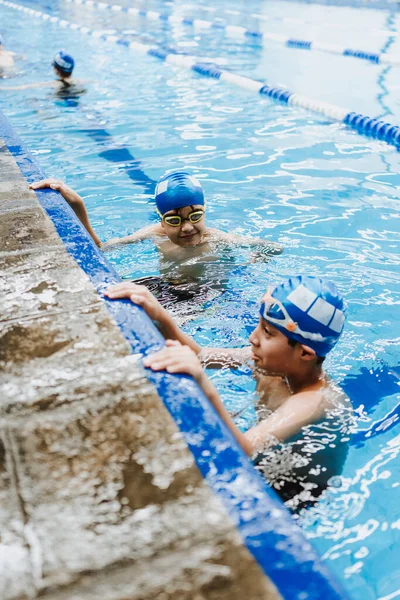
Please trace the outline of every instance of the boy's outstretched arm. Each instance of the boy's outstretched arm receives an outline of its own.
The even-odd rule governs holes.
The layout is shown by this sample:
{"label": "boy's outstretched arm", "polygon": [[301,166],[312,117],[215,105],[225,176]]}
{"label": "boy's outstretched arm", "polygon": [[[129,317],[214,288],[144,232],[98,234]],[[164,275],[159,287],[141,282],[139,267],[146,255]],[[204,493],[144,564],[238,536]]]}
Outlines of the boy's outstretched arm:
{"label": "boy's outstretched arm", "polygon": [[56,81],[46,81],[44,82],[40,82],[25,84],[23,84],[15,86],[1,86],[0,90],[5,91],[11,91],[24,90],[34,88],[57,87],[60,83]]}
{"label": "boy's outstretched arm", "polygon": [[97,246],[100,248],[102,244],[96,233],[94,231],[90,223],[86,208],[83,199],[73,190],[62,181],[52,178],[47,179],[32,183],[29,187],[34,190],[49,188],[59,192],[65,200],[71,207],[80,221],[93,239]]}
{"label": "boy's outstretched arm", "polygon": [[304,391],[290,396],[268,417],[252,428],[244,434],[247,440],[252,447],[254,452],[259,453],[276,444],[288,440],[297,434],[303,427],[311,424],[321,419],[325,412],[325,403],[322,394],[318,391]]}
{"label": "boy's outstretched arm", "polygon": [[254,247],[260,251],[264,251],[269,255],[275,255],[283,253],[284,248],[281,244],[261,238],[256,238],[249,236],[243,236],[233,233],[229,233],[214,229],[215,230],[211,230],[216,237],[217,238],[233,245],[236,245],[250,247]]}
{"label": "boy's outstretched arm", "polygon": [[131,234],[127,236],[120,238],[113,238],[102,244],[102,249],[105,250],[118,245],[123,245],[133,243],[156,236],[160,236],[164,235],[161,225],[157,224],[153,224],[142,228]]}
{"label": "boy's outstretched arm", "polygon": [[59,192],[74,211],[76,215],[95,242],[98,247],[104,250],[116,245],[136,242],[153,236],[162,234],[162,230],[159,224],[149,226],[141,229],[129,236],[121,238],[114,238],[104,243],[102,243],[90,224],[88,214],[82,198],[71,188],[61,181],[53,178],[49,178],[29,185],[31,189],[35,190],[39,189],[50,188]]}

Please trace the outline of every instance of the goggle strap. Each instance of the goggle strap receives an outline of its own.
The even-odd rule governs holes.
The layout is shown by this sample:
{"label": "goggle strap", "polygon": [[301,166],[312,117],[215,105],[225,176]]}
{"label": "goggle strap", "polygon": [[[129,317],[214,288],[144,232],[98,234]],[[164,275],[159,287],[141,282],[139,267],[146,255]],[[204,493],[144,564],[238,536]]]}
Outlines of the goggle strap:
{"label": "goggle strap", "polygon": [[[324,342],[330,338],[325,337],[318,333],[304,332],[293,320],[290,316],[282,303],[278,300],[272,297],[271,293],[271,289],[270,287],[264,297],[264,307],[263,316],[265,319],[273,324],[277,324],[286,329],[291,333],[297,334],[304,338],[314,341]],[[284,315],[284,320],[273,317],[268,315],[268,311],[275,303]]]}

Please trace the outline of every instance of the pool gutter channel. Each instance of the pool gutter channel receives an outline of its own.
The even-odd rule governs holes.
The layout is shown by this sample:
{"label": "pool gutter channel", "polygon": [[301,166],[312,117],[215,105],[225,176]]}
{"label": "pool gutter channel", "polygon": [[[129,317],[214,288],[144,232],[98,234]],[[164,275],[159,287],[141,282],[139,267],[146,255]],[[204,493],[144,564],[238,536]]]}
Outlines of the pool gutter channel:
{"label": "pool gutter channel", "polygon": [[[188,377],[146,371],[147,378],[156,388],[165,405],[180,429],[202,475],[215,495],[222,503],[239,533],[245,545],[264,572],[276,586],[282,597],[292,600],[296,598],[318,599],[323,596],[328,600],[347,597],[273,492],[264,483],[193,380]],[[63,201],[58,193],[51,190],[40,190],[35,194],[50,218],[66,249],[86,274],[129,344],[135,360],[141,356],[160,348],[164,342],[161,335],[144,312],[127,301],[110,301],[101,294],[107,286],[120,280],[117,274],[83,228],[68,205]],[[28,184],[46,176],[29,153],[4,116],[0,114],[0,134]],[[58,248],[58,239],[50,234],[49,247]],[[28,207],[21,206],[21,210],[36,211],[28,201]]]}

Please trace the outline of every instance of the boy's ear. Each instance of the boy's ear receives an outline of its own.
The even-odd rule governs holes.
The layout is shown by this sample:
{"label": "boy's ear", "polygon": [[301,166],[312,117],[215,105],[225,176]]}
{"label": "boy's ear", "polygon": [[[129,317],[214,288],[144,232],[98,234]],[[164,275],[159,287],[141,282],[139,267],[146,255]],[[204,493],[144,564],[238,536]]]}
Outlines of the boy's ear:
{"label": "boy's ear", "polygon": [[311,348],[305,345],[302,344],[300,345],[301,349],[300,358],[303,360],[308,361],[312,360],[316,358],[316,352]]}

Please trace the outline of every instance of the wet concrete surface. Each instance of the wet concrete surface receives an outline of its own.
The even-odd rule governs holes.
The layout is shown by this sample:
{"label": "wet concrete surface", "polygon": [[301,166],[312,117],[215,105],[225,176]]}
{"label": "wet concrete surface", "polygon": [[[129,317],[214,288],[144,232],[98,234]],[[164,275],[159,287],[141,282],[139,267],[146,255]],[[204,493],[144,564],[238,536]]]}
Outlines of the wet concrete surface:
{"label": "wet concrete surface", "polygon": [[87,278],[66,251],[52,225],[16,166],[13,158],[0,141],[0,599],[7,600],[38,598],[61,600],[266,600],[280,597],[242,543],[225,510],[203,480],[178,429],[129,346]]}

